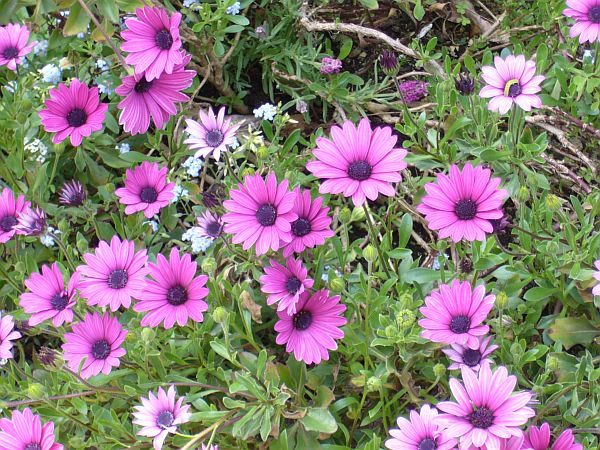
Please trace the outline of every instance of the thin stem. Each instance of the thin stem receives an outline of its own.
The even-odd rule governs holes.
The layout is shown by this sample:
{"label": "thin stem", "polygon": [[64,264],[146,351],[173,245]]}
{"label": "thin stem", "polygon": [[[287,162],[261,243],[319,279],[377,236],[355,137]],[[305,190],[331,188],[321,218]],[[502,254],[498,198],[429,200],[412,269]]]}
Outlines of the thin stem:
{"label": "thin stem", "polygon": [[194,436],[185,446],[180,449],[183,450],[190,450],[197,442],[202,440],[206,436],[212,433],[216,429],[217,429],[231,417],[237,411],[231,411],[226,414],[220,419],[209,427]]}
{"label": "thin stem", "polygon": [[116,393],[125,393],[118,388],[106,387],[101,387],[95,386],[89,383],[78,374],[65,366],[62,369],[66,372],[71,374],[77,378],[83,385],[97,392]]}
{"label": "thin stem", "polygon": [[53,233],[48,233],[55,241],[64,255],[71,270],[74,271],[76,270],[76,267],[70,257],[64,244],[61,239],[57,234]]}
{"label": "thin stem", "polygon": [[366,202],[362,204],[364,209],[371,238],[376,248],[381,262],[380,263],[384,270],[388,278],[392,277],[391,276],[387,263],[382,250],[380,246],[380,243],[374,230],[374,226],[371,218],[369,212]]}
{"label": "thin stem", "polygon": [[0,273],[5,280],[18,292],[22,291],[21,290],[21,289],[15,281],[11,278],[10,278],[8,274],[0,264]]}
{"label": "thin stem", "polygon": [[223,152],[224,157],[228,170],[234,177],[238,183],[242,183],[242,182],[233,169],[232,165],[230,161],[229,156],[227,153],[228,152]]}
{"label": "thin stem", "polygon": [[83,392],[67,394],[51,396],[46,398],[41,399],[14,401],[7,402],[3,404],[3,407],[8,408],[15,408],[19,406],[29,405],[39,403],[46,401],[52,401],[83,397],[84,396],[89,396],[97,393],[94,391],[83,391]]}
{"label": "thin stem", "polygon": [[415,128],[417,133],[422,140],[423,138],[423,149],[425,147],[427,140],[425,135],[415,120],[412,114],[409,110],[403,93],[402,92],[397,78],[393,76],[394,83],[399,94],[405,115],[407,115],[410,121]]}

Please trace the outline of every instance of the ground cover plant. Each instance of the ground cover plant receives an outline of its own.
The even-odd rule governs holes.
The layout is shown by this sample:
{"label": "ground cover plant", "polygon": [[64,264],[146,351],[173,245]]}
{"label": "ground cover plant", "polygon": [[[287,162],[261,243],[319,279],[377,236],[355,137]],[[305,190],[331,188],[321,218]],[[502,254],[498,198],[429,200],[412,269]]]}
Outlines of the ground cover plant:
{"label": "ground cover plant", "polygon": [[600,0],[517,0],[484,2],[464,0],[253,1],[215,0],[0,0],[0,450],[151,449],[579,450],[600,448],[600,232],[599,149],[600,133]]}

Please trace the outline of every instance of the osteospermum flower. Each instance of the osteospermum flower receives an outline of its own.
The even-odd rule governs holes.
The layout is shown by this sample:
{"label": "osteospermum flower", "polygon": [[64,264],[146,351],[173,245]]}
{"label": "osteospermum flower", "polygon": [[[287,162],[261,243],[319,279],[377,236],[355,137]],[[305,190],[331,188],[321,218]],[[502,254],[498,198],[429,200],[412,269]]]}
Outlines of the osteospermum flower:
{"label": "osteospermum flower", "polygon": [[177,248],[172,248],[168,260],[161,254],[157,255],[156,264],[149,263],[150,276],[154,279],[148,281],[140,301],[134,305],[134,310],[138,312],[148,312],[141,321],[141,325],[155,327],[162,322],[166,329],[172,328],[176,321],[181,327],[186,324],[189,318],[196,322],[203,322],[203,313],[208,309],[208,305],[203,299],[207,297],[209,290],[204,287],[208,279],[204,274],[196,277],[197,263],[191,260],[190,254],[185,254],[181,257]]}
{"label": "osteospermum flower", "polygon": [[478,339],[478,344],[477,348],[469,348],[468,346],[457,344],[452,344],[450,349],[441,349],[453,362],[448,368],[450,370],[456,370],[460,369],[464,366],[468,367],[476,372],[479,370],[481,364],[492,361],[487,357],[497,349],[498,345],[489,345],[491,337],[484,338],[480,336]]}
{"label": "osteospermum flower", "polygon": [[77,372],[83,360],[85,360],[81,369],[80,377],[87,379],[100,373],[108,375],[114,367],[119,367],[120,363],[119,358],[126,354],[126,350],[121,347],[126,337],[127,333],[115,318],[106,313],[102,315],[96,313],[87,313],[82,322],[73,325],[73,332],[64,334],[65,342],[62,346],[64,359],[72,372]]}
{"label": "osteospermum flower", "polygon": [[170,17],[165,9],[145,6],[145,8],[136,8],[136,18],[126,19],[125,24],[128,29],[120,33],[125,42],[121,46],[122,50],[129,53],[126,58],[126,62],[135,66],[135,73],[139,75],[145,73],[147,81],[151,81],[162,76],[163,72],[167,74],[172,74],[176,65],[181,64],[183,59],[181,49],[182,44],[179,33],[179,27],[182,15],[176,12]]}
{"label": "osteospermum flower", "polygon": [[18,215],[18,222],[15,228],[21,234],[29,236],[37,236],[43,233],[46,227],[46,217],[45,212],[38,207],[33,208],[27,208]]}
{"label": "osteospermum flower", "polygon": [[18,64],[21,64],[25,55],[29,54],[37,42],[35,41],[28,43],[30,32],[28,28],[22,25],[9,23],[5,26],[0,27],[0,66],[6,65],[8,69],[15,71]]}
{"label": "osteospermum flower", "polygon": [[313,286],[314,281],[307,276],[307,270],[303,265],[301,260],[296,260],[292,258],[288,258],[285,267],[274,260],[270,260],[271,266],[265,268],[265,275],[260,277],[261,291],[268,295],[267,304],[271,305],[278,302],[277,311],[286,310],[287,314],[294,314],[296,311],[296,305],[301,295]]}
{"label": "osteospermum flower", "polygon": [[594,287],[592,290],[593,295],[600,296],[600,260],[595,260],[594,265],[597,270],[594,272],[593,277],[599,282]]}
{"label": "osteospermum flower", "polygon": [[320,290],[311,295],[307,291],[302,295],[296,304],[296,313],[290,314],[285,310],[277,312],[279,319],[273,328],[278,332],[276,343],[281,345],[286,343],[286,352],[293,353],[296,360],[303,361],[307,364],[316,364],[329,359],[329,350],[337,350],[336,339],[344,338],[344,332],[339,328],[347,323],[346,318],[342,315],[346,309],[345,305],[340,303],[340,296],[329,297],[328,290]]}
{"label": "osteospermum flower", "polygon": [[223,224],[221,218],[217,215],[208,210],[206,210],[201,216],[197,218],[197,222],[201,232],[201,235],[212,239],[216,239],[221,236],[223,229]]}
{"label": "osteospermum flower", "polygon": [[184,397],[176,398],[175,388],[171,385],[166,393],[162,387],[159,387],[156,395],[152,392],[148,392],[148,398],[141,397],[142,405],[135,406],[134,419],[131,423],[142,426],[141,430],[136,434],[153,438],[153,446],[155,450],[161,449],[168,434],[176,432],[177,426],[189,421],[191,415],[189,412],[190,405],[183,405]]}
{"label": "osteospermum flower", "polygon": [[514,104],[526,111],[530,111],[532,107],[538,108],[542,106],[541,98],[537,95],[541,90],[540,83],[546,78],[541,75],[535,75],[536,67],[534,60],[526,61],[524,55],[510,55],[505,59],[496,56],[494,60],[494,66],[482,66],[482,76],[487,84],[480,91],[479,96],[483,98],[491,98],[488,105],[489,111],[497,111],[501,114],[507,113]]}
{"label": "osteospermum flower", "polygon": [[554,441],[551,446],[551,431],[548,423],[544,423],[541,427],[531,426],[525,436],[523,444],[523,449],[542,450],[584,450],[583,445],[576,443],[571,429],[564,430]]}
{"label": "osteospermum flower", "polygon": [[385,441],[385,446],[391,450],[448,450],[456,448],[456,440],[448,437],[444,431],[436,424],[434,419],[438,416],[438,411],[426,404],[422,406],[419,412],[413,409],[410,413],[410,421],[401,416],[397,418],[398,429],[390,429],[391,438]]}
{"label": "osteospermum flower", "polygon": [[124,181],[125,186],[117,189],[115,193],[120,199],[120,203],[126,205],[125,214],[133,214],[140,211],[144,212],[145,217],[150,218],[159,212],[161,208],[165,207],[174,196],[173,190],[175,183],[167,183],[167,167],[160,168],[158,164],[146,161],[132,169],[127,169]]}
{"label": "osteospermum flower", "polygon": [[119,124],[123,125],[124,130],[132,134],[144,133],[149,129],[151,117],[157,129],[162,129],[169,120],[169,118],[177,113],[176,103],[189,100],[188,96],[180,92],[191,85],[196,72],[192,70],[185,70],[185,65],[191,60],[191,55],[187,55],[182,58],[182,63],[175,66],[171,73],[164,73],[158,78],[150,80],[143,73],[124,77],[120,86],[115,89],[116,93],[124,98],[118,105],[118,109],[122,110],[119,117]]}
{"label": "osteospermum flower", "polygon": [[21,333],[14,330],[14,324],[13,317],[7,314],[3,315],[0,312],[0,359],[11,359],[13,356],[11,351],[13,344],[11,341],[21,338]]}
{"label": "osteospermum flower", "polygon": [[461,171],[455,164],[451,166],[449,176],[438,173],[436,183],[427,183],[424,187],[427,194],[422,198],[421,203],[417,208],[419,212],[424,213],[430,229],[438,231],[439,238],[450,237],[455,243],[463,239],[470,241],[478,240],[485,241],[486,233],[493,232],[492,219],[498,219],[503,216],[502,203],[508,195],[507,190],[497,188],[501,182],[500,178],[491,178],[491,171],[480,166],[474,167],[470,164],[466,164]]}
{"label": "osteospermum flower", "polygon": [[460,440],[460,448],[468,448],[472,445],[476,447],[484,447],[489,450],[501,450],[501,440],[514,436],[519,437],[523,434],[519,427],[525,424],[527,420],[535,415],[534,410],[527,406],[532,398],[532,393],[525,391],[513,393],[517,382],[517,377],[508,375],[506,367],[500,367],[492,373],[489,363],[484,363],[477,375],[470,368],[462,367],[461,372],[464,386],[457,379],[451,378],[449,384],[454,397],[458,402],[447,401],[438,403],[437,408],[445,413],[438,416],[436,420],[439,425],[446,428],[446,432],[449,436]]}
{"label": "osteospermum flower", "polygon": [[86,194],[83,187],[81,183],[75,180],[70,181],[65,183],[59,193],[59,203],[63,204],[63,205],[76,207],[77,206],[81,206],[86,198]]}
{"label": "osteospermum flower", "polygon": [[379,127],[372,131],[368,118],[363,118],[357,128],[349,121],[345,121],[343,127],[333,126],[331,130],[332,140],[320,137],[316,140],[317,148],[312,151],[317,160],[308,163],[306,168],[317,177],[327,179],[320,185],[319,192],[336,194],[341,193],[347,197],[351,197],[356,206],[362,205],[366,199],[376,200],[380,193],[387,196],[395,196],[395,188],[389,183],[401,181],[400,171],[406,167],[404,160],[407,151],[402,148],[395,148],[397,136],[393,135],[390,127]]}
{"label": "osteospermum flower", "polygon": [[16,200],[11,189],[5,187],[0,195],[0,243],[4,243],[11,239],[15,233],[22,234],[24,233],[16,229],[19,215],[30,207],[30,203],[26,201],[24,195],[19,195]]}
{"label": "osteospermum flower", "polygon": [[0,419],[0,450],[63,450],[63,445],[55,442],[54,423],[50,422],[43,424],[39,416],[33,414],[29,408],[26,408],[21,412],[14,409],[11,414],[11,419],[5,418]]}
{"label": "osteospermum flower", "polygon": [[562,11],[564,15],[575,20],[575,24],[571,28],[569,34],[571,38],[579,36],[580,43],[600,41],[600,0],[566,0],[567,8]]}
{"label": "osteospermum flower", "polygon": [[146,266],[147,254],[146,250],[135,251],[134,242],[125,240],[121,241],[118,236],[113,236],[109,245],[106,241],[101,241],[96,249],[95,254],[87,253],[82,257],[87,264],[78,266],[77,271],[83,275],[79,285],[80,296],[87,299],[89,305],[110,306],[111,311],[115,311],[121,306],[128,308],[131,303],[131,297],[140,299],[146,283],[145,277],[149,271]]}
{"label": "osteospermum flower", "polygon": [[328,215],[329,207],[322,207],[323,197],[318,197],[312,202],[310,191],[306,190],[302,191],[298,188],[294,188],[294,192],[296,196],[293,211],[298,215],[298,219],[291,223],[291,242],[284,243],[283,254],[286,258],[295,252],[298,253],[307,248],[313,248],[324,243],[326,238],[332,237],[334,235],[333,231],[329,228],[332,220]]}
{"label": "osteospermum flower", "polygon": [[418,322],[423,329],[421,336],[434,342],[465,345],[472,349],[480,349],[480,342],[478,337],[487,334],[490,327],[482,324],[487,317],[493,306],[496,297],[492,294],[485,296],[485,285],[480,285],[472,291],[470,281],[461,282],[455,279],[450,286],[445,284],[439,286],[439,290],[434,290],[425,300],[425,305],[418,310],[426,317]]}
{"label": "osteospermum flower", "polygon": [[45,101],[46,108],[38,112],[46,132],[54,133],[51,141],[56,144],[70,137],[71,146],[78,146],[82,143],[83,137],[88,137],[93,132],[101,130],[108,107],[108,103],[100,103],[97,87],[90,88],[77,79],[73,79],[69,87],[62,83],[56,88],[50,90],[50,98]]}
{"label": "osteospermum flower", "polygon": [[79,282],[80,273],[75,272],[69,281],[66,290],[64,284],[63,275],[57,263],[54,263],[50,266],[46,265],[42,266],[42,273],[32,273],[29,278],[24,281],[25,286],[32,292],[21,293],[19,305],[23,308],[25,312],[32,315],[28,322],[30,326],[34,326],[48,319],[52,319],[53,326],[60,326],[65,322],[72,322],[73,318],[73,314],[72,307],[76,304],[75,295],[75,290]]}
{"label": "osteospermum flower", "polygon": [[[533,450],[523,445],[524,440],[524,436],[512,436],[511,438],[505,439],[501,439],[499,450]],[[472,445],[465,450],[487,450],[487,447],[485,445],[482,447],[477,447]]]}
{"label": "osteospermum flower", "polygon": [[295,193],[287,191],[289,181],[285,180],[278,184],[275,175],[272,171],[267,177],[266,182],[259,174],[246,176],[243,184],[239,183],[238,188],[230,191],[231,199],[224,202],[224,206],[229,211],[222,217],[225,223],[224,232],[233,234],[232,243],[242,243],[245,251],[255,244],[256,254],[260,255],[265,253],[270,249],[277,251],[281,246],[280,242],[290,242],[291,223],[299,217],[293,212]]}
{"label": "osteospermum flower", "polygon": [[226,151],[227,147],[235,142],[236,133],[241,124],[231,124],[231,118],[225,118],[225,107],[221,107],[216,117],[211,107],[207,112],[199,110],[200,122],[189,119],[186,120],[187,127],[186,131],[190,136],[183,142],[189,145],[190,149],[196,150],[195,157],[208,157],[211,153],[218,162],[222,151]]}
{"label": "osteospermum flower", "polygon": [[402,82],[398,84],[398,88],[401,94],[404,101],[408,103],[416,102],[422,99],[427,96],[428,92],[428,88],[429,84],[420,80],[408,80]]}

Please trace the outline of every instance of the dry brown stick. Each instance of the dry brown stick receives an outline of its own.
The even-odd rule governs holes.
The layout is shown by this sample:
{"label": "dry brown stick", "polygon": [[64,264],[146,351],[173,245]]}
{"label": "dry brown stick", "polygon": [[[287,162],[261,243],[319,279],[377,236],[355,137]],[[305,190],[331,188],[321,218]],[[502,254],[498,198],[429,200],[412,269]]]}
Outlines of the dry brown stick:
{"label": "dry brown stick", "polygon": [[591,193],[591,189],[587,183],[580,177],[576,175],[573,171],[563,164],[555,160],[546,154],[543,151],[540,155],[556,172],[560,177],[564,179],[572,182],[581,188],[585,194]]}
{"label": "dry brown stick", "polygon": [[457,8],[459,3],[461,4],[461,8],[464,8],[465,16],[476,26],[481,30],[482,34],[485,35],[492,26],[490,22],[486,20],[476,11],[474,6],[470,0],[453,0],[452,2]]}
{"label": "dry brown stick", "polygon": [[7,408],[15,408],[19,406],[29,405],[46,401],[65,400],[63,399],[77,398],[96,394],[96,391],[83,391],[83,392],[67,394],[51,396],[45,398],[37,399],[32,399],[17,401],[10,401],[2,404],[2,407]]}
{"label": "dry brown stick", "polygon": [[554,113],[588,133],[589,133],[599,139],[600,139],[600,130],[594,127],[571,115],[557,107],[543,106],[543,109]]}

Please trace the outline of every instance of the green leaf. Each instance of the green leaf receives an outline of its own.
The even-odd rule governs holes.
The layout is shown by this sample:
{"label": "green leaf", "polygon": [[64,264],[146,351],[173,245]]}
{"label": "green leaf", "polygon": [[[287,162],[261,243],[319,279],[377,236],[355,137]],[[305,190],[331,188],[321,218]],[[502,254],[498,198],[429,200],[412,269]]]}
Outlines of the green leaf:
{"label": "green leaf", "polygon": [[227,17],[229,21],[233,22],[233,23],[238,25],[245,26],[249,25],[249,21],[246,16],[240,15],[228,15]]}
{"label": "green leaf", "polygon": [[369,9],[378,9],[379,5],[377,0],[360,0],[360,3],[364,6]]}
{"label": "green leaf", "polygon": [[535,287],[528,290],[524,295],[524,299],[528,301],[536,302],[540,300],[547,299],[559,291],[555,288]]}
{"label": "green leaf", "polygon": [[413,16],[417,21],[421,21],[425,15],[425,11],[422,5],[421,0],[417,0],[413,11]]}
{"label": "green leaf", "polygon": [[84,12],[79,4],[74,4],[71,8],[67,21],[63,29],[63,34],[66,36],[70,36],[87,31],[88,26],[90,22],[90,18],[85,11]]}
{"label": "green leaf", "polygon": [[353,45],[353,40],[351,39],[345,39],[341,47],[338,55],[338,59],[343,60],[349,55],[352,49]]}
{"label": "green leaf", "polygon": [[96,0],[96,5],[99,10],[102,14],[104,16],[112,22],[117,24],[119,20],[119,9],[117,4],[112,0]]}
{"label": "green leaf", "polygon": [[337,430],[338,426],[334,416],[327,410],[323,408],[309,408],[307,413],[300,421],[307,431],[316,431],[323,433],[332,434]]}
{"label": "green leaf", "polygon": [[549,335],[553,340],[561,342],[566,349],[568,349],[577,344],[591,344],[594,340],[594,338],[600,335],[600,329],[596,327],[587,319],[583,317],[578,318],[572,317],[565,318],[560,318],[556,320],[549,330]]}

